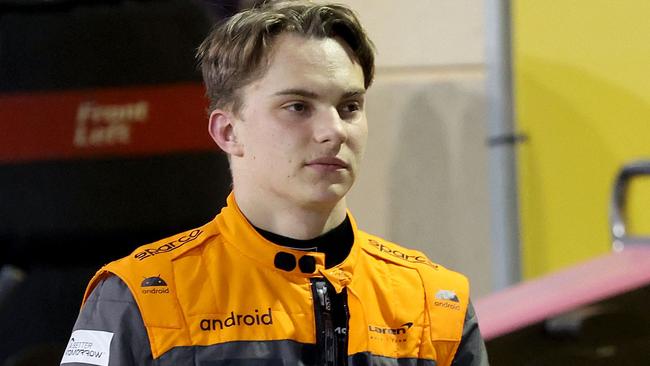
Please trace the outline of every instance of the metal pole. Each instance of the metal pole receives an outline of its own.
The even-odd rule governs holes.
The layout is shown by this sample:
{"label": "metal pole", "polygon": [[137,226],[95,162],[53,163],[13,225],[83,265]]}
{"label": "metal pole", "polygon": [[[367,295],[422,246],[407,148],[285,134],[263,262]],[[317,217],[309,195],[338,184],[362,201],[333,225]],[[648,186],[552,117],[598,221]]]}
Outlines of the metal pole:
{"label": "metal pole", "polygon": [[486,0],[486,44],[489,153],[490,183],[493,255],[493,281],[495,291],[504,288],[521,280],[518,207],[517,200],[517,186],[515,160],[515,144],[521,139],[515,135],[513,106],[511,50],[511,7],[510,0]]}

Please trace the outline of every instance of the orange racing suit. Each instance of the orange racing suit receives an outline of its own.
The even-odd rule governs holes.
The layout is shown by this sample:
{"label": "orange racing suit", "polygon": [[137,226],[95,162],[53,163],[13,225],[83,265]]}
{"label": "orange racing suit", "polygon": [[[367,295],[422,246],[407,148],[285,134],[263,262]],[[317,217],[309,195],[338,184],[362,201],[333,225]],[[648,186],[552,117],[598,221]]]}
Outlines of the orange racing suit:
{"label": "orange racing suit", "polygon": [[[231,195],[226,206],[214,220],[203,226],[137,249],[129,256],[102,267],[90,282],[84,298],[83,308],[63,357],[62,364],[132,365],[328,365],[414,365],[422,366],[485,365],[487,361],[482,341],[473,345],[474,360],[464,364],[454,360],[470,315],[468,282],[464,276],[433,263],[420,252],[409,250],[359,230],[349,214],[354,240],[348,256],[337,265],[327,269],[324,254],[279,246],[265,239],[243,216]],[[334,327],[332,302],[342,298],[347,327]],[[106,327],[89,326],[96,317],[105,318]],[[123,293],[117,297],[101,299],[101,293]],[[343,337],[345,345],[337,350],[336,337]]]}

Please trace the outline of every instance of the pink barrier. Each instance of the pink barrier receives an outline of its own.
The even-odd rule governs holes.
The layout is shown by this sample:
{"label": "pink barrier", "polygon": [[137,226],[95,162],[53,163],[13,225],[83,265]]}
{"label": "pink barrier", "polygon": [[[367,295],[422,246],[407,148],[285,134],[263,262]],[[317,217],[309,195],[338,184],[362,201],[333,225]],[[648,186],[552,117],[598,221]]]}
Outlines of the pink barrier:
{"label": "pink barrier", "polygon": [[622,252],[609,254],[549,275],[522,283],[480,299],[474,303],[479,320],[479,324],[484,338],[490,340],[582,306],[600,301],[650,284],[650,245],[627,246]]}

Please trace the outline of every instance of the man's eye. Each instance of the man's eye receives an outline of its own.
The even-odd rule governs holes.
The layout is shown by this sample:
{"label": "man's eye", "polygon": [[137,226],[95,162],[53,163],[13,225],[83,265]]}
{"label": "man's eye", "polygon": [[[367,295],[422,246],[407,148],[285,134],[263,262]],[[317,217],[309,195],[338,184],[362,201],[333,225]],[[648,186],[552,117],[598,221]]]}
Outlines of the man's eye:
{"label": "man's eye", "polygon": [[343,105],[343,108],[342,108],[344,112],[349,113],[355,112],[361,110],[361,106],[360,103],[356,102],[351,102]]}
{"label": "man's eye", "polygon": [[348,110],[351,111],[356,111],[360,110],[360,107],[358,103],[352,103],[348,104]]}
{"label": "man's eye", "polygon": [[307,110],[307,106],[303,103],[292,103],[284,107],[286,109],[290,111],[297,112],[304,112]]}

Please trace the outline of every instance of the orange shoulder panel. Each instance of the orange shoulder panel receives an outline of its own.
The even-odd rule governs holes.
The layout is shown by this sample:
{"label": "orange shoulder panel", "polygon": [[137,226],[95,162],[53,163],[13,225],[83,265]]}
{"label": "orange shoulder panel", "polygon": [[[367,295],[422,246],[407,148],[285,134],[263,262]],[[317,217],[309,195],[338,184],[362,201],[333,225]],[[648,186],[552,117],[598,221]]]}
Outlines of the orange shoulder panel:
{"label": "orange shoulder panel", "polygon": [[469,300],[469,282],[464,275],[447,269],[433,262],[420,251],[405,248],[399,245],[362,232],[361,235],[364,239],[363,248],[367,253],[384,260],[417,270],[424,286],[426,309],[429,320],[429,330],[427,335],[432,346],[430,349],[424,349],[421,357],[435,359],[438,366],[446,366],[450,365],[461,340],[465,317]]}
{"label": "orange shoulder panel", "polygon": [[184,232],[173,236],[138,248],[131,255],[107,264],[98,271],[88,284],[83,301],[85,302],[92,291],[101,280],[111,274],[118,276],[129,288],[137,304],[148,332],[154,357],[161,354],[175,344],[187,342],[178,338],[187,333],[182,330],[186,327],[183,315],[176,296],[176,283],[172,263],[173,259],[184,253],[201,246],[206,240],[214,234],[209,232],[210,228],[206,226]]}

